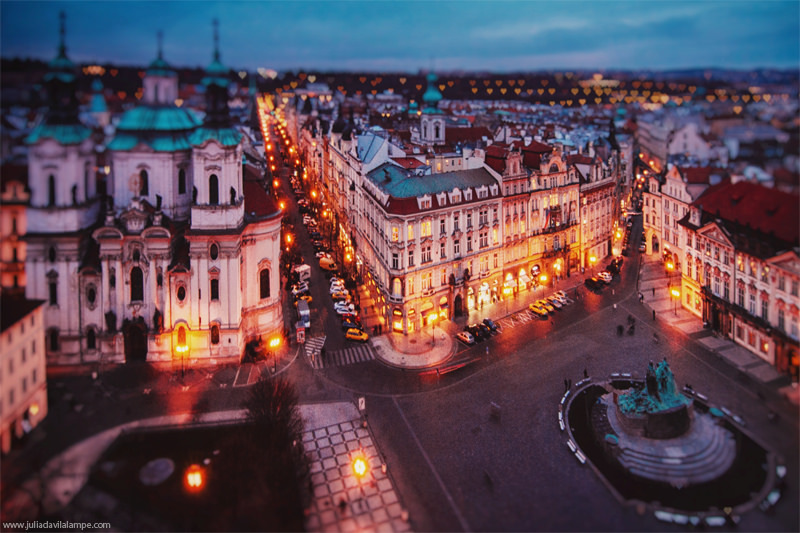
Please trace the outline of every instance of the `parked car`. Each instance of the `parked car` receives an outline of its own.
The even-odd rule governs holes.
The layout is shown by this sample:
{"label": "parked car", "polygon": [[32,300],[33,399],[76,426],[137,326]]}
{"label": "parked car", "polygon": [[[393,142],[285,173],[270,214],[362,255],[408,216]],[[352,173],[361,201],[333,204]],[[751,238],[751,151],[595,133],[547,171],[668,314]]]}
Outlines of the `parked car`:
{"label": "parked car", "polygon": [[607,284],[610,284],[613,278],[612,277],[611,273],[607,271],[602,271],[598,273],[597,277],[601,280]]}
{"label": "parked car", "polygon": [[535,315],[540,318],[547,318],[548,314],[547,310],[535,303],[531,303],[529,306],[529,311]]}
{"label": "parked car", "polygon": [[369,339],[367,333],[359,329],[353,328],[349,328],[345,333],[345,338],[349,340],[353,340],[358,341],[365,342]]}
{"label": "parked car", "polygon": [[499,329],[497,325],[492,319],[488,318],[484,318],[483,322],[491,331],[495,332],[499,331],[497,330]]}
{"label": "parked car", "polygon": [[584,283],[585,283],[585,286],[591,290],[598,290],[602,288],[600,280],[596,277],[590,277],[592,278],[587,278]]}
{"label": "parked car", "polygon": [[353,313],[339,313],[339,317],[344,321],[348,321],[353,322],[359,325],[360,328],[361,324],[361,321],[359,316]]}
{"label": "parked car", "polygon": [[350,303],[352,299],[349,294],[345,291],[334,291],[331,295],[334,302],[341,302]]}
{"label": "parked car", "polygon": [[311,303],[313,299],[311,295],[304,293],[299,295],[298,295],[295,300],[295,305],[297,305],[297,302],[301,300],[308,302],[306,303]]}
{"label": "parked car", "polygon": [[456,334],[456,337],[463,342],[468,345],[472,345],[476,343],[475,339],[471,333],[464,331],[463,331]]}
{"label": "parked car", "polygon": [[546,310],[549,314],[555,312],[555,307],[548,302],[548,301],[544,299],[540,299],[535,302],[535,303]]}
{"label": "parked car", "polygon": [[340,309],[348,313],[354,313],[355,308],[353,304],[351,303],[347,303],[340,301],[338,301],[334,303],[334,309],[338,310]]}
{"label": "parked car", "polygon": [[351,308],[345,307],[340,307],[334,306],[334,309],[337,314],[342,315],[348,315],[353,314],[354,308],[353,310],[352,305],[351,303]]}
{"label": "parked car", "polygon": [[562,290],[558,290],[560,291],[556,291],[553,295],[559,298],[564,304],[568,303],[566,293]]}
{"label": "parked car", "polygon": [[477,324],[472,324],[464,326],[464,331],[470,333],[474,338],[476,342],[480,342],[486,338],[484,334]]}
{"label": "parked car", "polygon": [[333,295],[333,293],[340,292],[344,292],[345,294],[349,294],[344,287],[344,285],[340,283],[331,283],[329,292]]}
{"label": "parked car", "polygon": [[644,253],[646,252],[646,245],[645,243],[641,243],[639,247],[639,252]]}
{"label": "parked car", "polygon": [[487,339],[491,337],[491,332],[492,330],[485,324],[481,322],[477,324],[477,326],[482,335]]}
{"label": "parked car", "polygon": [[347,319],[342,321],[342,326],[343,330],[353,329],[357,329],[362,330],[363,328],[361,323],[352,321],[352,320]]}
{"label": "parked car", "polygon": [[546,299],[552,306],[559,310],[563,308],[563,304],[561,301],[558,297],[554,295],[549,295]]}

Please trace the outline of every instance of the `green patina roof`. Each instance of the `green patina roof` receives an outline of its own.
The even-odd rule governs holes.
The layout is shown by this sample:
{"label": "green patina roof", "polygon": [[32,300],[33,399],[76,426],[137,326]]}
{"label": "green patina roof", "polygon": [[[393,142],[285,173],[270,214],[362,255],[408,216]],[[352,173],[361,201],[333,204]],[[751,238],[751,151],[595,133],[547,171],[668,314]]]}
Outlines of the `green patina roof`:
{"label": "green patina roof", "polygon": [[144,144],[150,147],[157,152],[172,152],[191,149],[188,132],[169,134],[138,134],[138,132],[131,133],[118,133],[109,144],[108,149],[114,151],[127,151],[131,150],[140,144]]}
{"label": "green patina roof", "polygon": [[52,71],[72,72],[76,69],[76,65],[67,57],[66,57],[65,53],[61,53],[50,62],[47,67]]}
{"label": "green patina roof", "polygon": [[[435,194],[455,189],[465,189],[471,187],[491,186],[498,183],[493,176],[484,168],[464,170],[420,176],[407,175],[405,169],[389,163],[385,163],[366,175],[378,188],[395,198],[409,198],[421,196],[428,194]],[[383,170],[387,170],[390,180],[386,181],[386,174]]]}
{"label": "green patina roof", "polygon": [[57,79],[64,83],[70,83],[76,80],[76,75],[70,72],[53,71],[45,74],[44,78],[43,78],[46,83],[54,79]]}
{"label": "green patina roof", "polygon": [[107,105],[105,100],[102,94],[96,94],[92,96],[90,103],[90,112],[104,112],[108,111]]}
{"label": "green patina roof", "polygon": [[202,144],[209,140],[214,140],[225,146],[234,146],[238,145],[242,137],[241,133],[232,128],[211,128],[201,127],[194,131],[189,139],[192,145],[197,146]]}
{"label": "green patina roof", "polygon": [[78,144],[90,137],[92,130],[82,124],[59,125],[41,124],[34,128],[26,139],[26,143],[33,144],[47,138],[51,138],[63,145],[71,145]]}
{"label": "green patina roof", "polygon": [[160,76],[173,77],[177,75],[170,65],[162,58],[158,57],[149,65],[146,74],[153,76]]}
{"label": "green patina roof", "polygon": [[188,130],[196,128],[202,123],[191,110],[182,108],[172,107],[139,106],[124,113],[118,125],[117,131],[141,131],[162,132]]}
{"label": "green patina roof", "polygon": [[216,57],[206,69],[206,76],[203,78],[201,83],[206,86],[211,85],[218,85],[223,87],[227,87],[231,81],[228,78],[229,71]]}
{"label": "green patina roof", "polygon": [[435,74],[431,72],[427,76],[427,89],[423,96],[423,100],[426,105],[435,107],[442,98],[442,94],[438,89],[435,84],[438,78]]}

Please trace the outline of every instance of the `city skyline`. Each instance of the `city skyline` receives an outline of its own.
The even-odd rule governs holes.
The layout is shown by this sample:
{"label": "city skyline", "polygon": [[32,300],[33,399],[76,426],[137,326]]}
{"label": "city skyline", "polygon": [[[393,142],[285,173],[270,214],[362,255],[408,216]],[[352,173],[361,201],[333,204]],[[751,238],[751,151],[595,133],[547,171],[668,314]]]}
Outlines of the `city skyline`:
{"label": "city skyline", "polygon": [[59,10],[66,13],[66,44],[69,57],[78,62],[148,64],[157,54],[157,32],[163,32],[163,57],[174,66],[204,66],[211,61],[213,46],[212,19],[219,19],[222,62],[233,69],[275,69],[416,71],[420,69],[513,71],[558,69],[633,70],[663,70],[693,68],[796,68],[800,62],[800,4],[788,0],[754,4],[734,1],[693,3],[563,2],[559,4],[529,1],[489,3],[481,2],[204,2],[192,4],[190,12],[184,2],[153,3],[148,2],[2,2],[2,56],[51,60],[59,44]]}

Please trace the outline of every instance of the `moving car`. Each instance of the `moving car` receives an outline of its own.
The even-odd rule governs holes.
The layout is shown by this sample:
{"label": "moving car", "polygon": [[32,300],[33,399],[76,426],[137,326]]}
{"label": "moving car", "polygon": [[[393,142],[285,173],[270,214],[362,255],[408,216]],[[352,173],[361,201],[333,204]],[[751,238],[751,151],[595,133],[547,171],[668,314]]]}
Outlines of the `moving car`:
{"label": "moving car", "polygon": [[476,342],[473,336],[469,332],[463,331],[456,334],[456,337],[463,342],[468,345],[472,345]]}
{"label": "moving car", "polygon": [[353,340],[358,341],[365,342],[369,339],[367,333],[359,329],[353,328],[349,328],[345,333],[345,338],[349,340]]}
{"label": "moving car", "polygon": [[311,303],[313,299],[311,295],[304,293],[296,297],[296,298],[295,304],[296,306],[298,301],[306,301],[307,303]]}
{"label": "moving car", "polygon": [[602,289],[603,283],[596,277],[592,277],[585,280],[585,286],[591,290],[598,290]]}
{"label": "moving car", "polygon": [[645,243],[641,243],[639,247],[639,252],[643,253],[646,252],[646,245]]}
{"label": "moving car", "polygon": [[477,324],[477,326],[483,337],[487,339],[491,337],[491,332],[492,330],[485,324],[481,322]]}
{"label": "moving car", "polygon": [[338,268],[336,264],[332,259],[328,258],[321,258],[319,261],[319,265],[321,269],[329,271],[334,271]]}
{"label": "moving car", "polygon": [[352,313],[354,312],[354,306],[353,304],[349,304],[341,301],[338,301],[334,303],[334,309],[341,309],[345,311],[345,312]]}
{"label": "moving car", "polygon": [[295,296],[308,292],[309,288],[308,282],[301,282],[292,286],[292,295]]}
{"label": "moving car", "polygon": [[464,331],[470,333],[473,337],[476,342],[481,342],[485,338],[483,331],[479,328],[477,324],[472,324],[464,326]]}
{"label": "moving car", "polygon": [[351,313],[339,313],[339,317],[344,321],[348,321],[356,323],[360,328],[361,326],[361,321],[359,316],[355,314]]}
{"label": "moving car", "polygon": [[599,273],[598,273],[597,277],[607,284],[610,284],[612,280],[612,274],[607,271],[603,271]]}

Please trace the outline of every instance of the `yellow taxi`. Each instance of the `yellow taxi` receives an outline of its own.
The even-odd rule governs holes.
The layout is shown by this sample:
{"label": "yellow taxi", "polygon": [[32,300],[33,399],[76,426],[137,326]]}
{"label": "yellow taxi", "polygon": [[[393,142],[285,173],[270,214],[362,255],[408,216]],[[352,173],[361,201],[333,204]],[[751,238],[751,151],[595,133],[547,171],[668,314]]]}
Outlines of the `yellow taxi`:
{"label": "yellow taxi", "polygon": [[346,339],[364,342],[368,341],[368,336],[366,332],[355,328],[351,328],[346,331],[345,336]]}

